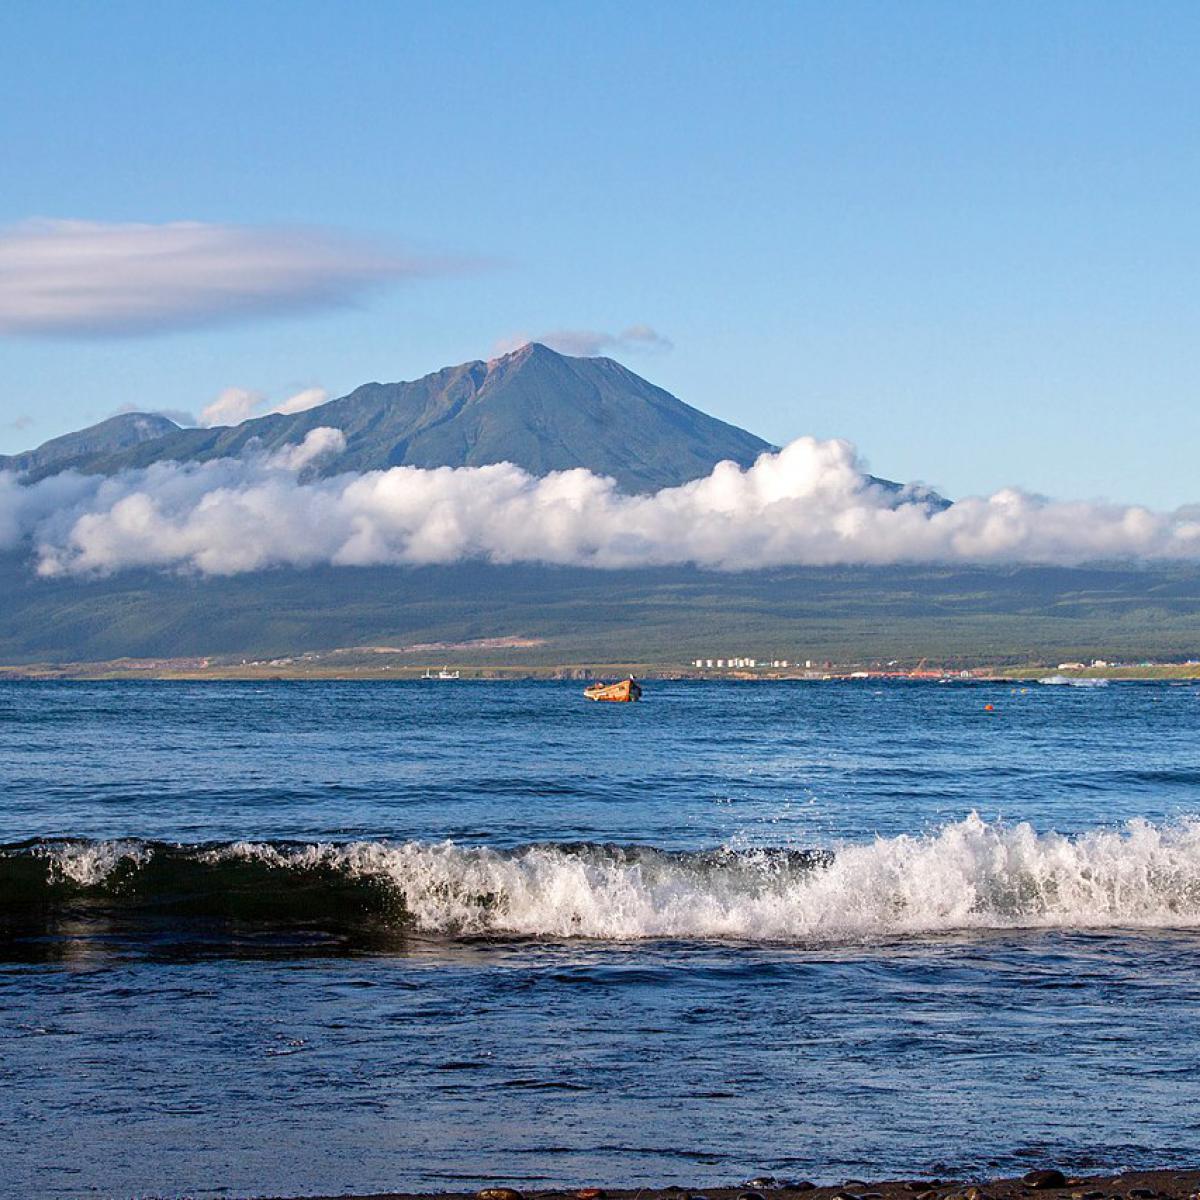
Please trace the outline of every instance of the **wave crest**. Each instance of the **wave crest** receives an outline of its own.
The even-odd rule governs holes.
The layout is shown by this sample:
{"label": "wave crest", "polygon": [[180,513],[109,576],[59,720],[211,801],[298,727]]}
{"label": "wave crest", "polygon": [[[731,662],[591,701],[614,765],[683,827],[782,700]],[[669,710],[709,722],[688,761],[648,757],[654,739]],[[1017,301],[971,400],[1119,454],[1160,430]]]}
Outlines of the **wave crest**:
{"label": "wave crest", "polygon": [[1070,836],[985,820],[974,814],[925,835],[906,835],[841,847],[835,852],[770,849],[687,852],[593,844],[545,844],[509,850],[416,842],[289,843],[247,842],[188,847],[137,841],[30,843],[0,849],[0,892],[9,902],[114,905],[126,914],[178,912],[249,919],[341,920],[368,917],[425,934],[611,939],[714,939],[801,943],[875,940],[965,930],[1032,928],[1093,929],[1132,927],[1200,927],[1200,818],[1159,825],[1144,820]]}

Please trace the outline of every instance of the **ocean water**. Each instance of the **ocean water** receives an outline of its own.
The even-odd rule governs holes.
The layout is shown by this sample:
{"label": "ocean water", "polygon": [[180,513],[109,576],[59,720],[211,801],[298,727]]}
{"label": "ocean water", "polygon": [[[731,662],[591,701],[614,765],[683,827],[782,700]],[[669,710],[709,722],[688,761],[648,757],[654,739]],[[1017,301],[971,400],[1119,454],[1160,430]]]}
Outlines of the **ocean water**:
{"label": "ocean water", "polygon": [[1094,689],[890,683],[657,683],[638,706],[589,705],[575,683],[2,683],[0,698],[0,1196],[287,1195],[568,1183],[715,1185],[762,1173],[832,1182],[848,1176],[998,1174],[1049,1162],[1076,1169],[1195,1164],[1200,1148],[1200,687],[1120,684]]}

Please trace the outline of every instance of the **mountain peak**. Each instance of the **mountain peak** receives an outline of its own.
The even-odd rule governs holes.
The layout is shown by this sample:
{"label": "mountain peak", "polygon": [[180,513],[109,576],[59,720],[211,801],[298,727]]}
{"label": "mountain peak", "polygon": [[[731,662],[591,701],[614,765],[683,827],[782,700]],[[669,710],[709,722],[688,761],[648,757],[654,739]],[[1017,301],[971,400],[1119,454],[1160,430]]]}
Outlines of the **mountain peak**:
{"label": "mountain peak", "polygon": [[532,362],[545,362],[567,359],[571,356],[564,355],[539,342],[531,341],[487,361],[489,371],[503,367],[517,366]]}
{"label": "mountain peak", "polygon": [[57,473],[77,466],[82,467],[95,456],[124,451],[145,442],[155,441],[172,432],[178,432],[180,427],[170,419],[157,413],[133,411],[114,415],[84,429],[53,438],[35,449],[10,456],[0,456],[0,470],[46,474]]}
{"label": "mountain peak", "polygon": [[[406,465],[424,468],[474,466],[510,462],[537,476],[578,467],[612,477],[625,492],[644,492],[675,486],[709,473],[718,461],[730,459],[746,467],[770,446],[754,435],[698,411],[608,358],[569,357],[535,341],[485,363],[477,361],[450,367],[411,382],[367,384],[342,397],[297,414],[270,414],[229,428],[181,429],[165,419],[161,435],[98,443],[90,455],[68,465],[105,474],[158,461],[202,461],[251,451],[270,451],[300,443],[311,430],[325,425],[342,431],[347,449],[324,466],[329,471],[366,471]],[[48,474],[62,467],[40,462],[14,468]]]}

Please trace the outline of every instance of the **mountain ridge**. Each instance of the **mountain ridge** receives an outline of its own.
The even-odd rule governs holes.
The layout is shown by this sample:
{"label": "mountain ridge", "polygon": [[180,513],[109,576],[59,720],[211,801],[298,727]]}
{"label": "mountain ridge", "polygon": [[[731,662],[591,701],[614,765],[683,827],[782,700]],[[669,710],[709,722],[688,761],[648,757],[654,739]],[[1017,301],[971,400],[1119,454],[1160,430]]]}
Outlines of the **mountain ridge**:
{"label": "mountain ridge", "polygon": [[[30,482],[68,468],[102,475],[163,461],[200,461],[240,454],[253,447],[267,452],[300,442],[311,429],[330,425],[346,434],[346,450],[324,469],[329,472],[362,471],[405,465],[421,467],[478,466],[510,461],[536,475],[580,467],[614,477],[625,492],[649,492],[707,475],[718,462],[730,459],[745,467],[774,446],[752,433],[697,410],[608,357],[575,358],[532,342],[501,357],[449,366],[413,381],[363,384],[349,393],[297,414],[266,414],[229,427],[183,428],[157,414],[125,414],[20,455],[0,459],[0,468],[21,471]],[[154,422],[154,436],[135,436],[146,427],[138,422]],[[67,441],[58,452],[46,448]]]}
{"label": "mountain ridge", "polygon": [[160,414],[149,412],[129,412],[115,415],[91,426],[50,439],[34,449],[8,456],[0,455],[0,470],[9,470],[36,478],[74,468],[101,455],[117,452],[141,443],[158,439],[180,429],[175,422]]}

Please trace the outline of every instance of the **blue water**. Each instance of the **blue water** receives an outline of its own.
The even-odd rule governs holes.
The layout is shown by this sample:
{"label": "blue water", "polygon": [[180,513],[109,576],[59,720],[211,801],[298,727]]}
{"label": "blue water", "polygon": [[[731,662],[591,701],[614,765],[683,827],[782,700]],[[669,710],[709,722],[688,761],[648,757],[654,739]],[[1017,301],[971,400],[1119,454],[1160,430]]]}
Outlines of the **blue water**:
{"label": "blue water", "polygon": [[2,1195],[297,1195],[516,1183],[716,1184],[763,1172],[832,1181],[850,1175],[1000,1173],[1051,1160],[1075,1168],[1194,1164],[1200,1147],[1200,688],[1121,684],[1102,689],[914,684],[652,684],[640,706],[587,705],[574,683],[4,684],[0,685],[0,1172]]}

